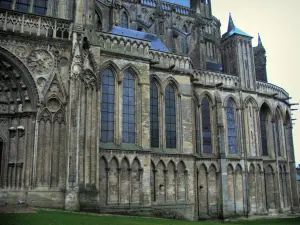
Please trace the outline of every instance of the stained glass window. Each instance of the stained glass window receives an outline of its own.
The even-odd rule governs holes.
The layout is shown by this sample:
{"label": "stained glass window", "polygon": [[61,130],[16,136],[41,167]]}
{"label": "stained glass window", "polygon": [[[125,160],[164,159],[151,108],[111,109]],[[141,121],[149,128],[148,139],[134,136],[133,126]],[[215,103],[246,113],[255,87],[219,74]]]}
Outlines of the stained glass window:
{"label": "stained glass window", "polygon": [[266,108],[262,107],[260,111],[260,128],[261,138],[262,152],[263,156],[268,156],[268,143],[267,132],[268,118],[267,120],[268,114],[268,110]]}
{"label": "stained glass window", "polygon": [[233,101],[230,99],[227,104],[226,110],[227,120],[228,142],[229,154],[237,154],[237,137],[236,124],[236,120],[235,107]]}
{"label": "stained glass window", "polygon": [[22,12],[29,12],[30,4],[30,0],[16,0],[16,5],[15,9]]}
{"label": "stained glass window", "polygon": [[46,15],[47,11],[47,4],[48,0],[35,0],[35,2],[33,8],[34,13],[41,15]]}
{"label": "stained glass window", "polygon": [[166,134],[166,147],[169,148],[176,148],[176,108],[175,91],[173,87],[170,84],[166,87],[165,92],[165,114]]}
{"label": "stained glass window", "polygon": [[101,113],[101,142],[113,142],[114,140],[114,118],[115,96],[115,78],[113,72],[110,70],[105,70],[102,74],[102,82],[101,86],[102,92]]}
{"label": "stained glass window", "polygon": [[202,134],[203,152],[206,153],[212,153],[212,149],[211,126],[211,120],[210,109],[210,105],[208,99],[205,97],[204,97],[201,103],[202,117]]}
{"label": "stained glass window", "polygon": [[159,147],[159,107],[158,105],[159,101],[158,94],[158,90],[156,84],[152,81],[150,85],[150,115],[151,139],[151,147]]}
{"label": "stained glass window", "polygon": [[0,0],[0,8],[7,9],[11,9],[13,0]]}
{"label": "stained glass window", "polygon": [[128,28],[128,17],[126,13],[127,12],[123,12],[121,15],[121,27],[126,28]]}
{"label": "stained glass window", "polygon": [[123,85],[123,143],[135,143],[135,80],[133,76],[130,72],[126,71],[124,74]]}

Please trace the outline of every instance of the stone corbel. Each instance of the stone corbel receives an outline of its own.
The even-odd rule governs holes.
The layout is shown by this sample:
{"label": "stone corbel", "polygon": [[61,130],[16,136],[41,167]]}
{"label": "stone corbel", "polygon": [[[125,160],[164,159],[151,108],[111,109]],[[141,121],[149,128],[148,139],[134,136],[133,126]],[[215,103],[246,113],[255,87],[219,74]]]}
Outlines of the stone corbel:
{"label": "stone corbel", "polygon": [[9,128],[10,138],[15,138],[16,136],[16,128],[15,127],[11,127]]}

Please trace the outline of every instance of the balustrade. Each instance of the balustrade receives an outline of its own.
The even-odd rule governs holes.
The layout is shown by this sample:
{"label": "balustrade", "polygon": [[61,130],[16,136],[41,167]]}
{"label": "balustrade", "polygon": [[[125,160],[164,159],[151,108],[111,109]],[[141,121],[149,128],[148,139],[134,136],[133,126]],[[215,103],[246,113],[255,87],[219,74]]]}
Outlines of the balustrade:
{"label": "balustrade", "polygon": [[54,38],[58,38],[70,40],[71,39],[72,27],[71,21],[49,17],[32,14],[28,14],[15,11],[6,10],[0,9],[0,30],[32,35],[48,37]]}

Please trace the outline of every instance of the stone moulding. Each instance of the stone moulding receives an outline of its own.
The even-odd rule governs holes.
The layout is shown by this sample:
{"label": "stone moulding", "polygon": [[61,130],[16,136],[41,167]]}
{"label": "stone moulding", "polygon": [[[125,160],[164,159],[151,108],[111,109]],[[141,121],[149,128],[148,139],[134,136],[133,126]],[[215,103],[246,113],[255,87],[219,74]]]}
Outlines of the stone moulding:
{"label": "stone moulding", "polygon": [[92,44],[98,46],[100,46],[102,50],[115,53],[126,54],[135,56],[139,56],[141,58],[149,59],[150,43],[150,42],[138,39],[130,38],[122,36],[113,35],[113,34],[104,33],[100,32],[102,33],[97,33],[96,37],[92,40]]}
{"label": "stone moulding", "polygon": [[151,52],[150,50],[150,58],[154,61],[158,62],[158,64],[154,66],[159,67],[170,68],[177,70],[183,70],[190,71],[192,68],[191,59],[188,57],[178,55],[174,54],[165,53],[165,52],[156,51],[152,50]]}
{"label": "stone moulding", "polygon": [[257,92],[259,92],[265,94],[271,94],[271,95],[276,93],[279,94],[275,97],[282,98],[288,98],[289,96],[289,94],[282,88],[270,83],[261,82],[257,81],[256,84],[257,85],[256,88]]}

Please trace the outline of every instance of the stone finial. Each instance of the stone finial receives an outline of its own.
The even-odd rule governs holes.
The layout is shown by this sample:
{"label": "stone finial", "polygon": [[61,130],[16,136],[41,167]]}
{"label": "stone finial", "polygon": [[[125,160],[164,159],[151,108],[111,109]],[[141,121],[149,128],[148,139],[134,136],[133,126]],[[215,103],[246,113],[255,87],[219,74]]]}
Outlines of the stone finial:
{"label": "stone finial", "polygon": [[258,33],[258,46],[262,46],[262,41],[261,40],[260,33]]}

